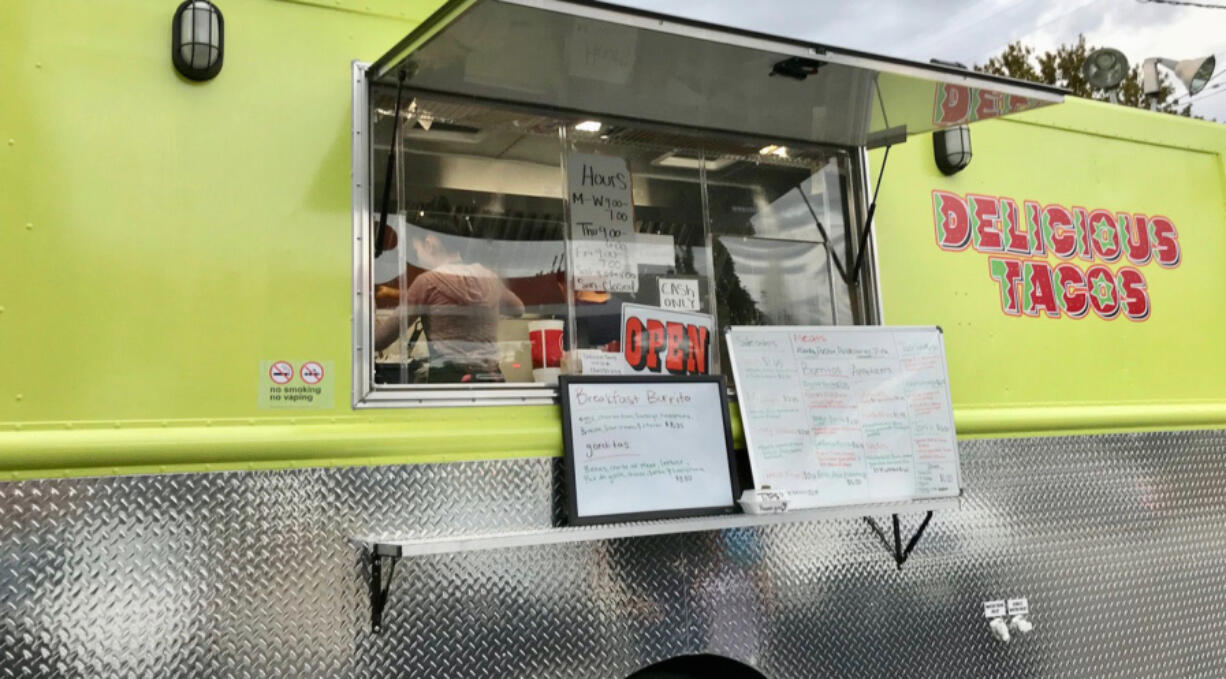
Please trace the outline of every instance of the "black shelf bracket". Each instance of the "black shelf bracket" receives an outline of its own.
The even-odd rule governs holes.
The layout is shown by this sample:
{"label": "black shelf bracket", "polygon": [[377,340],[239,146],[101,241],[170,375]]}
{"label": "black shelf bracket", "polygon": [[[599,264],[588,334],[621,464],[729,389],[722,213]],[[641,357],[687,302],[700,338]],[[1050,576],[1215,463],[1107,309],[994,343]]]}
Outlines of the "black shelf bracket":
{"label": "black shelf bracket", "polygon": [[933,511],[930,510],[904,548],[902,544],[899,517],[898,513],[892,514],[893,532],[893,541],[892,545],[885,533],[873,518],[864,516],[864,519],[880,540],[887,551],[893,555],[897,568],[900,572],[904,564],[925,531],[933,515]]}
{"label": "black shelf bracket", "polygon": [[[382,628],[382,618],[397,564],[401,557],[399,554],[382,554],[376,545],[371,549],[369,558],[370,574],[371,633],[379,633]],[[386,558],[388,565],[385,578],[383,565]]]}

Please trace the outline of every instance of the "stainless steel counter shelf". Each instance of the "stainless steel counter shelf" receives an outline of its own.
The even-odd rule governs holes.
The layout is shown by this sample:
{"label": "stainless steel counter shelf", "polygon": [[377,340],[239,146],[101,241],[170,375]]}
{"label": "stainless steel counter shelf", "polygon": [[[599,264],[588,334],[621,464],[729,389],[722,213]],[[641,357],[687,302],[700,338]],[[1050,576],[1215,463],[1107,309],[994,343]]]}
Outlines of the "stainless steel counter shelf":
{"label": "stainless steel counter shelf", "polygon": [[[704,517],[610,524],[578,527],[551,527],[522,531],[424,538],[391,539],[382,537],[357,537],[355,541],[367,550],[370,566],[370,580],[372,631],[380,632],[383,612],[397,561],[401,558],[546,545],[619,539],[659,535],[728,530],[739,528],[863,517],[893,556],[900,570],[936,510],[958,510],[962,497],[958,497],[854,505],[790,511],[776,514],[734,514]],[[927,512],[916,532],[904,547],[900,534],[898,514]],[[893,544],[871,516],[885,514],[893,515]],[[392,560],[385,579],[383,559]]]}

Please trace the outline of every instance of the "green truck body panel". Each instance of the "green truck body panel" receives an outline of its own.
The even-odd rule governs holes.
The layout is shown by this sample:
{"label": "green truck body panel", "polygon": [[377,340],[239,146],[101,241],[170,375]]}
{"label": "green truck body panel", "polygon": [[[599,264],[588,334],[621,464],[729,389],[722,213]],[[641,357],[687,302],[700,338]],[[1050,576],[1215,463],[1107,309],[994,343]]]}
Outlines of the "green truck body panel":
{"label": "green truck body panel", "polygon": [[[1026,435],[1052,433],[1226,427],[1226,316],[1220,300],[1226,299],[1226,196],[1223,171],[1226,126],[1071,98],[1064,105],[971,125],[974,159],[964,171],[946,178],[936,169],[926,135],[893,150],[886,167],[877,221],[884,318],[890,324],[936,323],[944,328],[960,435]],[[1133,233],[1139,246],[1150,234],[1128,231],[1144,220],[1170,222],[1163,246],[1178,245],[1178,257],[1132,262],[1132,252],[1118,253],[1111,239],[1071,258],[976,251],[974,240],[962,252],[938,246],[936,195],[1003,197],[1017,207],[1024,237],[1026,204],[1064,206],[1075,215],[1082,207],[1090,223],[1099,208],[1117,221],[1117,234]],[[1127,266],[1145,287],[1136,300],[1146,317],[1131,321],[1123,311],[1108,321],[1092,311],[1077,319],[1057,308],[1053,318],[1037,303],[1027,317],[1027,282],[1017,285],[1023,313],[1006,314],[1001,285],[993,277],[990,261],[1035,262],[1048,268],[1069,263],[1083,272],[1098,265],[1116,273]]]}
{"label": "green truck body panel", "polygon": [[[172,4],[147,0],[9,0],[0,11],[0,253],[0,479],[79,475],[425,462],[559,454],[561,443],[558,409],[546,406],[352,410],[350,402],[352,284],[350,167],[351,61],[374,61],[442,3],[225,0],[226,52],[222,74],[205,84],[187,82],[173,70],[169,53]],[[883,187],[877,229],[887,323],[939,323],[945,326],[958,427],[963,435],[1015,436],[1080,431],[1226,426],[1221,348],[1226,342],[1226,324],[1219,300],[1226,294],[1223,168],[1226,134],[1221,126],[1073,100],[1063,106],[973,126],[975,159],[967,171],[947,180],[936,173],[927,134],[894,149]],[[1178,226],[1186,255],[1179,269],[1150,271],[1153,316],[1143,324],[1002,317],[982,254],[942,252],[933,245],[931,192],[937,189],[1166,213]],[[332,361],[334,402],[322,411],[259,408],[260,365],[287,357]],[[1039,345],[1065,335],[1134,344],[1150,356],[1122,371],[1091,368],[1075,384],[1065,377],[1090,351],[1035,366]],[[1037,162],[1026,149],[1067,148],[1051,162]]]}

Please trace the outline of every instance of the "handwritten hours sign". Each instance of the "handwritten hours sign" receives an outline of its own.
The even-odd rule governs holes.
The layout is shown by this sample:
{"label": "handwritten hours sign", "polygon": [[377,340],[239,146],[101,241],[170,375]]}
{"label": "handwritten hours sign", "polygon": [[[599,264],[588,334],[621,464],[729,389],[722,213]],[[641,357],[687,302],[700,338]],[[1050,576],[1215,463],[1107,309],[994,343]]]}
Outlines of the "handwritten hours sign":
{"label": "handwritten hours sign", "polygon": [[[583,524],[622,520],[722,513],[733,509],[733,468],[723,380],[716,377],[642,381],[629,377],[563,377],[561,381],[567,470],[568,515],[571,523]],[[724,427],[711,426],[712,421],[723,421]]]}
{"label": "handwritten hours sign", "polygon": [[624,158],[571,152],[567,158],[567,190],[571,230],[570,263],[576,289],[583,290],[635,293],[638,289],[638,277],[633,255],[635,244],[631,176]]}
{"label": "handwritten hours sign", "polygon": [[958,495],[959,465],[942,339],[939,328],[865,328],[733,328],[728,334],[728,345],[738,388],[738,399],[756,484],[789,490],[797,507],[814,507]]}

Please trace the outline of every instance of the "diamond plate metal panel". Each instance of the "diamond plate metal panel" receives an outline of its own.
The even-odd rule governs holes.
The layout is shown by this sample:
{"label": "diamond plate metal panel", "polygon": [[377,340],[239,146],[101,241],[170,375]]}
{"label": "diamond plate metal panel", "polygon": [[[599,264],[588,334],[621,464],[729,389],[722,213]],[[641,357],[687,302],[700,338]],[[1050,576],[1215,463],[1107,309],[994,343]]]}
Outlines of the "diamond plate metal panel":
{"label": "diamond plate metal panel", "polygon": [[[967,504],[961,512],[939,513],[901,573],[863,522],[853,520],[406,559],[398,567],[382,635],[371,635],[364,561],[351,535],[424,536],[537,527],[550,523],[558,481],[554,460],[536,459],[440,465],[36,481],[0,485],[0,678],[37,676],[598,678],[623,677],[641,666],[678,654],[708,652],[744,660],[773,678],[838,677],[1062,676],[1215,677],[1226,667],[1226,634],[1213,615],[1226,604],[1226,431],[962,442]],[[1028,596],[1036,630],[1006,645],[988,638],[982,600]]]}

